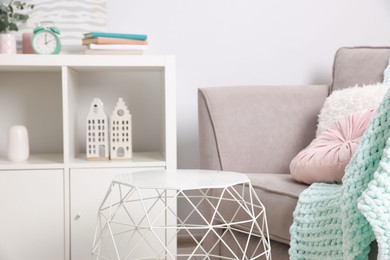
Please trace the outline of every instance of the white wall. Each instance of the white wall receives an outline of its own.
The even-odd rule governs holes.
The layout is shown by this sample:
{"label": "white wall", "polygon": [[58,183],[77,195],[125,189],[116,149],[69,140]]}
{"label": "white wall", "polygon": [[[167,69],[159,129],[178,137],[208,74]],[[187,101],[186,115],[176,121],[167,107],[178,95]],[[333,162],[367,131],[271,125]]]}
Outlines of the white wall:
{"label": "white wall", "polygon": [[108,16],[108,29],[112,31],[145,34],[149,35],[150,49],[149,54],[174,54],[177,59],[177,106],[178,128],[178,168],[197,168],[199,159],[198,152],[197,108],[197,87],[250,84],[329,84],[331,80],[331,72],[334,53],[341,46],[380,45],[390,45],[390,0],[324,0],[320,1],[308,0],[195,0],[191,1],[179,0],[107,0]]}

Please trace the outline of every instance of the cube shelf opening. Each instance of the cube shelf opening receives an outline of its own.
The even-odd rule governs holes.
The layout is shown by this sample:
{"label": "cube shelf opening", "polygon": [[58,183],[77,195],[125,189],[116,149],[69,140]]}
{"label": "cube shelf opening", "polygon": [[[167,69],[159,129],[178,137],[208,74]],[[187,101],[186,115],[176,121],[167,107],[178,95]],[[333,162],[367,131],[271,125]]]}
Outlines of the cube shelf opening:
{"label": "cube shelf opening", "polygon": [[164,135],[164,129],[165,111],[163,102],[164,96],[164,87],[162,83],[162,75],[161,71],[134,71],[124,68],[114,71],[94,70],[77,70],[76,67],[71,75],[73,84],[71,86],[73,95],[70,95],[69,102],[74,105],[74,109],[69,118],[70,125],[74,125],[75,132],[70,137],[71,146],[75,146],[74,158],[80,159],[79,155],[85,153],[86,137],[86,119],[91,103],[94,98],[100,98],[104,105],[105,112],[109,118],[119,98],[123,98],[132,116],[132,130],[133,152],[157,152],[162,153],[165,149],[164,143],[162,139]]}
{"label": "cube shelf opening", "polygon": [[4,157],[6,153],[8,129],[13,125],[25,125],[28,131],[29,137],[30,154],[47,154],[52,153],[59,154],[63,154],[63,131],[62,102],[61,71],[41,71],[37,72],[21,71],[0,71],[0,119],[2,123],[0,125],[0,157]]}

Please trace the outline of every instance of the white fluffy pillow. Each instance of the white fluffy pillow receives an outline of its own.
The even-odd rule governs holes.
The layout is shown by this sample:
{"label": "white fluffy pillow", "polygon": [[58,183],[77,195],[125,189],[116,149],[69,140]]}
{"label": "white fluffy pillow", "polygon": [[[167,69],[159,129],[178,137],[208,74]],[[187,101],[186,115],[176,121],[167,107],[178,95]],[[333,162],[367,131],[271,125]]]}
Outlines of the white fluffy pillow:
{"label": "white fluffy pillow", "polygon": [[363,110],[376,109],[379,105],[390,86],[390,84],[377,83],[377,84],[361,86],[356,86],[335,91],[326,99],[323,107],[318,117],[318,123],[316,137],[320,134],[334,123],[352,113],[358,111]]}

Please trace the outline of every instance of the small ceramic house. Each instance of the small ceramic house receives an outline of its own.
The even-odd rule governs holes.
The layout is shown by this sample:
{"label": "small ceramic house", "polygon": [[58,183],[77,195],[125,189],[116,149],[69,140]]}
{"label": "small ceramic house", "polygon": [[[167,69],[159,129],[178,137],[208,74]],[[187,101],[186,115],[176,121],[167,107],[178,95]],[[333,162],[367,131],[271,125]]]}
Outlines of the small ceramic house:
{"label": "small ceramic house", "polygon": [[99,98],[95,98],[92,102],[90,108],[87,118],[86,123],[86,155],[87,159],[94,160],[108,160],[109,156],[108,121],[107,116],[104,111],[103,102]]}
{"label": "small ceramic house", "polygon": [[127,107],[122,98],[119,98],[110,118],[110,159],[128,159],[132,158],[132,129],[131,116],[130,112]]}

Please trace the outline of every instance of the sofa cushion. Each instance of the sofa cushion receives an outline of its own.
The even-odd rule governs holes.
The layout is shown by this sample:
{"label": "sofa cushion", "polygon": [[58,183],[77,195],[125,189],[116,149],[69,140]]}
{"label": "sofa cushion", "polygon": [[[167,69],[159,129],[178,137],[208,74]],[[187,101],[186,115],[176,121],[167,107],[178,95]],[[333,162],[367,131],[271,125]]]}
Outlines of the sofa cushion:
{"label": "sofa cushion", "polygon": [[[266,210],[267,219],[270,237],[272,239],[282,243],[289,244],[290,240],[289,228],[293,220],[293,212],[296,206],[299,194],[308,187],[307,185],[298,183],[288,174],[277,174],[264,173],[260,174],[247,174],[255,191]],[[235,213],[235,207],[233,203],[227,200],[221,202],[220,210],[221,214],[225,220],[231,219]],[[242,221],[247,215],[247,214],[241,212],[235,217]],[[249,231],[251,226],[248,224],[238,227],[242,230]],[[215,190],[213,192],[215,196],[221,190]],[[238,186],[236,191],[241,192],[240,188]],[[247,200],[248,198],[248,192],[245,192]]]}
{"label": "sofa cushion", "polygon": [[332,90],[340,89],[356,85],[371,84],[379,82],[383,82],[383,73],[388,64],[390,53],[390,47],[345,47],[339,49],[336,54],[334,61],[333,72],[333,79]]}
{"label": "sofa cushion", "polygon": [[292,161],[290,165],[290,172],[295,180],[309,184],[316,182],[340,183],[344,175],[346,165],[348,164],[357,148],[358,144],[375,112],[375,110],[365,110],[353,113],[343,118],[335,123],[329,128],[320,134],[317,138],[312,141],[310,145],[300,152]]}
{"label": "sofa cushion", "polygon": [[293,222],[293,215],[297,202],[300,193],[308,187],[307,185],[298,183],[288,174],[249,174],[248,176],[251,182],[266,210],[268,226],[271,239],[284,243],[289,244],[290,240],[290,236],[289,229]]}
{"label": "sofa cushion", "polygon": [[215,169],[245,173],[260,172],[289,173],[289,164],[292,158],[301,150],[308,145],[314,137],[318,115],[329,92],[328,86],[320,85],[316,86],[253,86],[231,87],[220,87],[204,88],[199,90],[199,118],[201,169]]}
{"label": "sofa cushion", "polygon": [[328,97],[326,99],[318,117],[318,122],[316,136],[318,136],[324,131],[337,121],[352,113],[362,110],[372,109],[376,109],[382,101],[390,86],[390,84],[381,84],[376,84],[351,87],[335,91]]}

